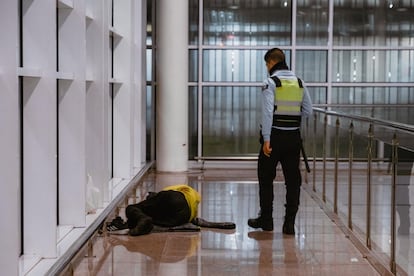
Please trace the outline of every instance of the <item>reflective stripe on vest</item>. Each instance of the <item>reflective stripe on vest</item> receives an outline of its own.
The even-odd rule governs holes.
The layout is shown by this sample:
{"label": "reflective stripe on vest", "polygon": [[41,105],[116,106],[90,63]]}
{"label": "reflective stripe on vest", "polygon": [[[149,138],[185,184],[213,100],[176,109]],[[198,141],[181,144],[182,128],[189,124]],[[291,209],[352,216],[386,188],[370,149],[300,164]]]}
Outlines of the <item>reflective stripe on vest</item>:
{"label": "reflective stripe on vest", "polygon": [[275,76],[271,78],[276,82],[275,97],[275,105],[273,123],[274,126],[283,127],[299,127],[301,120],[301,108],[304,92],[301,80],[299,79],[280,79]]}

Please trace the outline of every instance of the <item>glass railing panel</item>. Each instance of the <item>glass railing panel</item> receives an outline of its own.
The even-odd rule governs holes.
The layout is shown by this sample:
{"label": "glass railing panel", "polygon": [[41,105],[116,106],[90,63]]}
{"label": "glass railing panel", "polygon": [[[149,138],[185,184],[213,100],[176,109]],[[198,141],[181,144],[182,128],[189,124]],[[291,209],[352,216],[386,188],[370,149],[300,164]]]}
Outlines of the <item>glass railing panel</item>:
{"label": "glass railing panel", "polygon": [[[370,225],[370,233],[372,248],[374,250],[381,255],[388,256],[384,260],[389,260],[391,233],[391,208],[392,180],[391,161],[390,144],[389,144],[378,138],[375,131],[374,142],[376,145],[374,156],[371,166],[371,180],[370,178],[371,192]],[[384,140],[392,140],[392,134],[386,133],[385,135],[381,135]]]}
{"label": "glass railing panel", "polygon": [[[395,211],[395,217],[396,223],[395,227],[396,235],[396,242],[395,246],[396,254],[396,263],[405,271],[410,275],[414,275],[414,265],[412,261],[414,258],[414,182],[414,148],[412,144],[408,147],[399,147],[397,152],[398,158],[398,163],[395,169],[396,171],[396,179],[395,202],[396,206]],[[404,136],[396,134],[399,141]],[[412,138],[410,143],[414,142]]]}
{"label": "glass railing panel", "polygon": [[[336,112],[317,109],[312,119],[306,121],[302,133],[306,134],[305,147],[309,153],[312,170],[307,178],[314,191],[326,204],[325,208],[333,210],[352,233],[358,239],[381,260],[385,267],[394,273],[403,271],[409,274],[414,272],[414,266],[410,261],[414,256],[413,226],[414,216],[412,208],[414,195],[414,129],[409,119],[412,108],[407,106],[401,109],[407,111],[404,118],[408,119],[402,123],[385,120],[367,115],[368,109],[354,109],[348,108],[347,112]],[[390,107],[381,107],[381,114],[393,114],[400,117],[403,116],[392,111]],[[371,109],[370,114],[380,111]]]}
{"label": "glass railing panel", "polygon": [[353,164],[349,162],[350,156],[350,147],[354,146],[350,142],[350,135],[352,135],[351,130],[353,126],[352,124],[352,120],[345,118],[340,118],[339,120],[337,144],[336,146],[337,156],[337,173],[338,171],[337,180],[337,214],[344,219],[345,222],[349,211],[349,195],[350,177],[353,177],[348,173],[350,169]]}
{"label": "glass railing panel", "polygon": [[352,170],[352,175],[351,179],[352,183],[351,201],[352,207],[352,228],[356,234],[364,241],[367,239],[367,206],[367,180],[368,176],[367,165],[367,146],[369,142],[368,133],[368,126],[365,126],[365,132],[361,131],[362,125],[355,124],[354,143],[354,160]]}

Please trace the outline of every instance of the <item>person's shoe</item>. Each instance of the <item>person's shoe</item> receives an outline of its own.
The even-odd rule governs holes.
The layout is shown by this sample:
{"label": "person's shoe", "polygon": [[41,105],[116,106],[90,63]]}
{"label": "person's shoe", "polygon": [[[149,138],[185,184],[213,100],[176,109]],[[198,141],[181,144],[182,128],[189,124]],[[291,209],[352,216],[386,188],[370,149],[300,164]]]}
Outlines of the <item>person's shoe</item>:
{"label": "person's shoe", "polygon": [[152,220],[150,217],[145,217],[139,221],[135,227],[129,230],[129,235],[134,236],[136,236],[148,234],[152,231],[153,227]]}
{"label": "person's shoe", "polygon": [[122,234],[128,227],[127,223],[123,221],[123,219],[119,216],[115,217],[110,223],[106,225],[106,230],[111,233],[116,234]]}
{"label": "person's shoe", "polygon": [[273,223],[273,218],[268,218],[264,219],[263,217],[257,217],[259,218],[254,218],[248,219],[248,225],[253,228],[257,229],[260,228],[265,231],[273,231],[274,226]]}
{"label": "person's shoe", "polygon": [[294,220],[288,219],[285,218],[285,220],[283,224],[283,228],[282,230],[283,234],[290,235],[295,235],[294,222]]}

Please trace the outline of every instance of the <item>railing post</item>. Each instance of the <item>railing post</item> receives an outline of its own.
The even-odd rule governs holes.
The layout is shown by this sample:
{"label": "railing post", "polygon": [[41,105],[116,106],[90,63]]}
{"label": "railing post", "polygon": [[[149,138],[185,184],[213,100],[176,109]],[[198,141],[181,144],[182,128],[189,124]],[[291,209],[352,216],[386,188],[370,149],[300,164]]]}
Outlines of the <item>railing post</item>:
{"label": "railing post", "polygon": [[317,124],[317,115],[315,111],[314,113],[314,120],[313,137],[313,169],[312,173],[313,179],[313,191],[316,192],[316,142]]}
{"label": "railing post", "polygon": [[323,174],[322,183],[323,187],[322,198],[323,202],[327,203],[326,202],[326,154],[327,132],[327,114],[325,114],[324,119],[324,125],[323,144]]}
{"label": "railing post", "polygon": [[353,134],[354,126],[352,120],[349,127],[349,158],[348,179],[348,226],[351,231],[353,227],[352,224],[352,179],[353,159],[353,146],[354,148],[353,141]]}
{"label": "railing post", "polygon": [[337,214],[338,214],[338,189],[338,169],[339,149],[339,131],[340,123],[339,116],[336,121],[336,125],[335,144],[335,160],[334,179],[334,213]]}
{"label": "railing post", "polygon": [[398,149],[399,143],[395,132],[392,141],[392,180],[391,203],[391,228],[390,261],[390,268],[392,273],[396,275],[396,262],[395,258],[396,240],[395,226],[396,218],[395,214],[396,212],[396,180],[397,176],[398,154]]}
{"label": "railing post", "polygon": [[90,258],[94,256],[93,249],[93,243],[92,239],[88,241],[87,246],[87,258],[88,256]]}
{"label": "railing post", "polygon": [[137,188],[135,187],[132,191],[132,196],[133,194],[132,199],[132,204],[136,204],[137,202]]}
{"label": "railing post", "polygon": [[373,151],[372,147],[374,134],[373,133],[373,126],[371,122],[368,132],[368,145],[367,152],[368,156],[367,157],[367,198],[366,196],[367,202],[367,208],[366,213],[367,211],[366,226],[366,244],[369,249],[371,249],[371,191],[372,161],[372,151]]}

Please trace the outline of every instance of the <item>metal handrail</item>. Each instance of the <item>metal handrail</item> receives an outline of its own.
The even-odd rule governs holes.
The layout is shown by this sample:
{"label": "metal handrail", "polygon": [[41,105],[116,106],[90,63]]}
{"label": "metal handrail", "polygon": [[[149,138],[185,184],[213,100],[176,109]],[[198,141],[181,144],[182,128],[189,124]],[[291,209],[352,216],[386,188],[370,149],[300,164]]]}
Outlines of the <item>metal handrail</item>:
{"label": "metal handrail", "polygon": [[344,113],[335,111],[327,110],[320,108],[313,108],[314,111],[322,113],[329,115],[351,119],[364,122],[373,123],[389,128],[396,129],[412,133],[414,133],[414,126],[412,125],[397,122],[386,120],[371,117]]}

